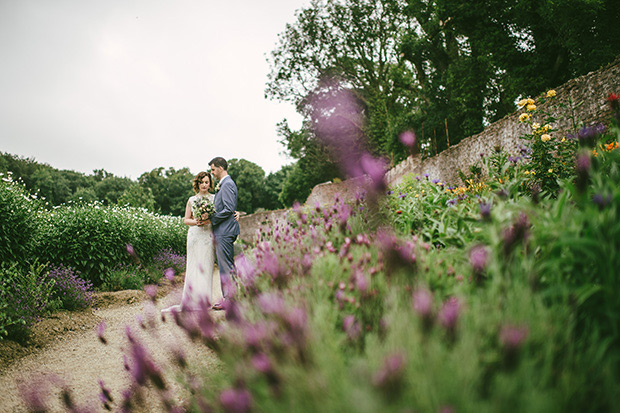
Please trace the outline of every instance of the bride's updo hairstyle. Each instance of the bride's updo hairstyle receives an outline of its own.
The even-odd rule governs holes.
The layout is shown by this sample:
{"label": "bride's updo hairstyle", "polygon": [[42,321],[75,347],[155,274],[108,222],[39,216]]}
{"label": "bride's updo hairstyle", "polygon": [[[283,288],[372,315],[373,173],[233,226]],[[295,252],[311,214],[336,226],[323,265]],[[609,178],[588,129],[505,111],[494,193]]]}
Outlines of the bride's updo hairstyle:
{"label": "bride's updo hairstyle", "polygon": [[195,177],[192,182],[192,187],[195,193],[199,193],[200,189],[199,186],[204,177],[208,176],[210,182],[209,187],[209,192],[213,192],[214,187],[213,180],[213,179],[210,173],[204,171],[200,171]]}

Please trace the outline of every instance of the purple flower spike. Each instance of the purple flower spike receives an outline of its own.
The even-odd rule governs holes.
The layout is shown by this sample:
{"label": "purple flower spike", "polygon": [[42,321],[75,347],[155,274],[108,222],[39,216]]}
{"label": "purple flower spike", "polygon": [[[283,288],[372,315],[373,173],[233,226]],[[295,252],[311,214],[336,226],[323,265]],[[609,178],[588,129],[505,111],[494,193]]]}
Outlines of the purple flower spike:
{"label": "purple flower spike", "polygon": [[469,260],[471,264],[475,274],[482,274],[486,267],[488,259],[488,251],[484,246],[479,244],[474,246],[469,253]]}
{"label": "purple flower spike", "polygon": [[491,215],[491,203],[487,202],[481,202],[479,203],[480,213],[481,217],[485,220],[489,220]]}
{"label": "purple flower spike", "polygon": [[150,299],[154,301],[155,300],[158,288],[157,285],[154,285],[150,284],[145,286],[144,285],[144,290],[147,295],[148,295]]}
{"label": "purple flower spike", "polygon": [[432,311],[433,299],[431,293],[426,289],[418,289],[412,293],[412,303],[414,311],[421,317],[426,319],[432,317]]}
{"label": "purple flower spike", "polygon": [[526,326],[504,325],[501,329],[499,335],[499,339],[502,346],[508,351],[515,351],[519,349],[523,344],[529,333],[528,327]]}
{"label": "purple flower spike", "polygon": [[136,256],[135,251],[132,245],[130,244],[126,244],[126,249],[130,256]]}
{"label": "purple flower spike", "polygon": [[460,314],[461,304],[456,297],[452,297],[445,301],[439,313],[438,317],[442,326],[451,332],[454,332]]}
{"label": "purple flower spike", "polygon": [[271,363],[267,355],[263,353],[258,353],[252,357],[251,362],[253,367],[258,371],[262,373],[269,373],[272,369]]}
{"label": "purple flower spike", "polygon": [[220,393],[219,400],[224,411],[232,413],[246,413],[251,411],[252,405],[252,397],[249,391],[243,388],[231,388],[225,390]]}
{"label": "purple flower spike", "polygon": [[358,321],[356,321],[354,315],[349,315],[344,318],[343,323],[343,328],[349,340],[354,341],[360,337],[361,333],[361,327]]}
{"label": "purple flower spike", "polygon": [[106,330],[106,324],[104,320],[97,325],[97,334],[99,339],[103,344],[107,344],[107,341],[104,336],[105,328]]}
{"label": "purple flower spike", "polygon": [[164,272],[164,276],[167,280],[172,281],[173,281],[175,276],[175,272],[173,268],[167,268]]}
{"label": "purple flower spike", "polygon": [[401,353],[397,353],[391,355],[386,358],[382,367],[373,375],[373,384],[385,391],[392,394],[398,392],[402,386],[402,380],[404,376],[404,372],[406,365],[406,361],[405,356]]}
{"label": "purple flower spike", "polygon": [[408,147],[409,148],[413,148],[416,142],[416,136],[414,132],[410,131],[406,131],[401,134],[399,138],[402,144]]}

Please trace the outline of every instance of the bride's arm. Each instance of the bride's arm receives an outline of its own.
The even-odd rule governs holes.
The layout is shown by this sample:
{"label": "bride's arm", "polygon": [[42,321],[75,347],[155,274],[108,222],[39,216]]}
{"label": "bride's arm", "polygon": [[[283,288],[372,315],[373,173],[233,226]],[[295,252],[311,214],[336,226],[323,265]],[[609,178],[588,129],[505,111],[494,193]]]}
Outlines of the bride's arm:
{"label": "bride's arm", "polygon": [[198,221],[194,219],[192,215],[191,204],[189,200],[187,201],[184,219],[184,223],[189,226],[191,226],[198,225]]}

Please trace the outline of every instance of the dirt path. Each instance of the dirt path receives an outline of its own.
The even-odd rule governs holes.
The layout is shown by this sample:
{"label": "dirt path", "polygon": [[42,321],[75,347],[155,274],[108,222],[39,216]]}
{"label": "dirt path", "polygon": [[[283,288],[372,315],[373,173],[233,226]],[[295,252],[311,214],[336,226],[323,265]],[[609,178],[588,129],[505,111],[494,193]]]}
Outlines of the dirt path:
{"label": "dirt path", "polygon": [[[99,379],[110,389],[116,403],[121,399],[121,391],[127,388],[130,382],[129,374],[123,367],[123,349],[127,347],[126,326],[130,326],[138,338],[151,352],[158,361],[168,360],[172,348],[182,348],[191,364],[216,369],[218,361],[214,353],[202,345],[192,343],[185,334],[171,319],[163,323],[159,316],[160,309],[180,302],[182,284],[178,281],[176,285],[162,288],[161,297],[154,306],[142,291],[124,291],[100,295],[99,309],[91,309],[76,313],[64,313],[41,322],[34,329],[45,330],[39,334],[47,335],[43,343],[34,342],[40,349],[29,349],[31,353],[7,363],[0,372],[0,412],[27,412],[18,388],[21,383],[34,384],[42,390],[45,386],[37,382],[41,378],[45,384],[57,377],[70,388],[77,405],[93,408],[97,411],[105,411],[97,396],[100,392]],[[56,386],[50,385],[48,391],[50,398],[50,411],[64,411],[58,396],[61,390]],[[149,319],[149,314],[155,314],[156,326],[151,333],[140,328],[136,318]],[[105,346],[97,338],[96,327],[103,320],[106,324],[105,337],[109,343]],[[145,411],[157,411],[156,397],[148,397],[156,403],[146,407]],[[214,285],[219,285],[219,273],[214,275]],[[174,378],[168,377],[168,381],[174,387]],[[223,317],[222,312],[217,312],[217,317]]]}

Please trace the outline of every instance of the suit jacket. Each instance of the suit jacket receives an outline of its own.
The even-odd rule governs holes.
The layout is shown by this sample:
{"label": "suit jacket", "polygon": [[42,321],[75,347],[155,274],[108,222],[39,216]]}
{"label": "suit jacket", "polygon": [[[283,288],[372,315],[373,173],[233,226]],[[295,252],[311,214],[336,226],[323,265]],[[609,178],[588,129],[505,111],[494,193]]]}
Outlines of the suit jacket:
{"label": "suit jacket", "polygon": [[212,228],[213,233],[216,237],[221,236],[238,236],[240,233],[239,224],[234,218],[234,213],[237,207],[237,189],[236,185],[230,176],[220,181],[220,190],[215,194],[214,205],[217,212],[211,216]]}

